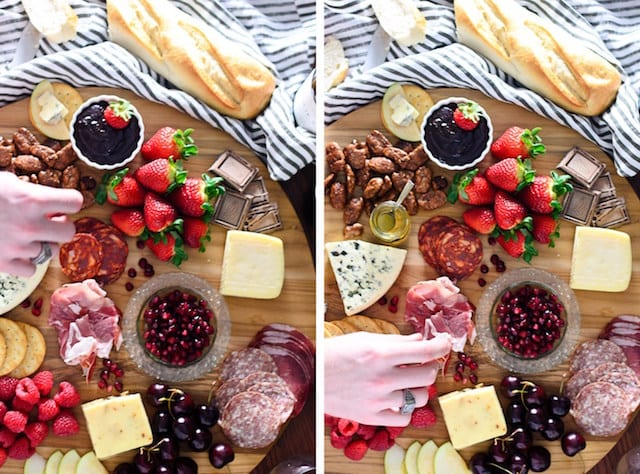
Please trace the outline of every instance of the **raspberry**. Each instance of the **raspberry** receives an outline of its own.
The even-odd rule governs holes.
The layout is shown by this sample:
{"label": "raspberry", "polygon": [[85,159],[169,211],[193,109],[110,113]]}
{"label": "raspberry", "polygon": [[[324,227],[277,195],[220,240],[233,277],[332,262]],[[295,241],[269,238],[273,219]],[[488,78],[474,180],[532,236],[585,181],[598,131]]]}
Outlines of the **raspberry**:
{"label": "raspberry", "polygon": [[331,446],[337,449],[344,449],[350,441],[351,437],[344,436],[338,431],[337,426],[334,426],[330,434],[330,438]]}
{"label": "raspberry", "polygon": [[394,444],[394,440],[391,439],[387,430],[385,429],[377,429],[373,437],[369,440],[368,445],[369,449],[376,451],[386,451]]}
{"label": "raspberry", "polygon": [[338,429],[341,434],[348,437],[353,436],[357,432],[359,425],[358,423],[344,418],[339,418],[337,425]]}
{"label": "raspberry", "polygon": [[12,377],[6,376],[2,376],[0,379],[0,400],[5,402],[11,400],[14,396],[16,387],[18,383],[18,379]]}
{"label": "raspberry", "polygon": [[28,377],[23,377],[25,378],[20,379],[16,387],[15,392],[15,397],[33,406],[39,401],[40,397],[40,393],[38,388],[32,379]]}
{"label": "raspberry", "polygon": [[56,402],[52,399],[48,398],[41,401],[38,405],[38,412],[37,419],[40,421],[48,421],[56,417],[59,413],[60,409]]}
{"label": "raspberry", "polygon": [[438,396],[438,392],[436,387],[435,384],[433,384],[427,387],[428,393],[428,400],[430,400],[434,399]]}
{"label": "raspberry", "polygon": [[6,451],[4,448],[0,448],[0,468],[4,465],[8,456]]}
{"label": "raspberry", "polygon": [[52,389],[54,381],[52,372],[45,370],[43,370],[34,375],[32,378],[39,391],[41,396],[48,396]]}
{"label": "raspberry", "polygon": [[16,411],[20,411],[26,414],[29,414],[35,405],[32,404],[19,398],[15,397],[11,403],[11,408]]}
{"label": "raspberry", "polygon": [[388,426],[390,427],[385,427],[385,430],[388,432],[389,436],[392,440],[395,439],[402,434],[405,428],[406,427],[392,427]]}
{"label": "raspberry", "polygon": [[28,425],[25,428],[24,433],[29,440],[31,447],[35,448],[41,444],[47,436],[49,431],[48,425],[45,422],[37,421],[26,424]]}
{"label": "raspberry", "polygon": [[27,415],[20,411],[12,410],[8,410],[3,419],[4,425],[11,431],[15,433],[19,433],[23,432],[27,422]]}
{"label": "raspberry", "polygon": [[325,413],[324,416],[324,421],[326,426],[332,427],[337,423],[338,419],[338,418],[332,416]]}
{"label": "raspberry", "polygon": [[11,431],[5,427],[0,427],[0,447],[7,448],[13,444],[17,436],[17,434]]}
{"label": "raspberry", "polygon": [[425,406],[417,408],[414,410],[411,416],[410,425],[417,428],[424,428],[432,426],[436,423],[437,419],[434,410],[430,406],[426,405]]}
{"label": "raspberry", "polygon": [[35,453],[35,449],[31,447],[28,439],[23,436],[19,436],[15,441],[8,449],[8,457],[20,460],[24,460],[30,457]]}
{"label": "raspberry", "polygon": [[75,387],[71,383],[66,381],[62,381],[59,385],[59,389],[53,398],[57,404],[61,407],[66,408],[71,408],[76,406],[80,403],[81,399],[79,394]]}
{"label": "raspberry", "polygon": [[370,425],[360,424],[360,425],[357,431],[357,435],[366,440],[367,440],[371,439],[374,435],[377,429],[375,426]]}
{"label": "raspberry", "polygon": [[5,403],[1,401],[0,402],[0,420],[4,418],[4,416],[8,410],[8,409]]}
{"label": "raspberry", "polygon": [[55,435],[60,436],[68,436],[76,434],[79,430],[79,424],[77,420],[73,414],[69,411],[63,411],[52,421],[52,430]]}
{"label": "raspberry", "polygon": [[344,452],[345,456],[351,460],[358,461],[362,459],[365,455],[368,449],[366,441],[362,439],[357,439],[352,441],[345,447]]}

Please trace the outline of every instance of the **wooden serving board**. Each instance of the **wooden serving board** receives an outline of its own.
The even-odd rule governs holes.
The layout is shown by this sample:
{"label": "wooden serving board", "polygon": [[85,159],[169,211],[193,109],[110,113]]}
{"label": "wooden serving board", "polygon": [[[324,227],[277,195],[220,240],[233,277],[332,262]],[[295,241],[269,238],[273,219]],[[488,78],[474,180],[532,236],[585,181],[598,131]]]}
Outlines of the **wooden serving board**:
{"label": "wooden serving board", "polygon": [[[519,107],[491,99],[476,91],[453,89],[437,89],[430,92],[434,101],[453,96],[464,96],[477,101],[485,108],[492,120],[495,139],[510,126],[518,125],[524,128],[542,127],[541,135],[548,152],[535,160],[534,167],[541,173],[548,174],[570,148],[576,145],[590,152],[606,164],[613,177],[618,195],[626,198],[632,222],[617,229],[630,234],[634,249],[640,236],[640,202],[625,180],[616,175],[610,159],[593,144],[580,136],[574,131]],[[395,322],[404,334],[410,332],[410,326],[404,322],[404,300],[408,289],[417,282],[437,277],[436,272],[424,262],[416,244],[419,225],[433,215],[447,215],[461,220],[461,215],[466,206],[459,203],[428,212],[423,210],[411,218],[412,228],[409,237],[403,246],[408,252],[402,273],[389,292],[389,296],[398,295],[400,299],[397,313],[391,314],[385,306],[375,304],[361,313],[374,317],[384,318]],[[618,314],[626,313],[637,314],[640,297],[640,251],[633,255],[633,276],[628,290],[622,293],[575,291],[581,311],[581,340],[596,337],[609,319]],[[336,141],[343,146],[355,139],[362,141],[371,130],[377,129],[392,137],[384,128],[380,118],[380,102],[375,102],[349,114],[327,128],[325,142]],[[562,453],[559,441],[549,442],[535,441],[549,448],[552,456],[551,473],[584,473],[595,465],[614,445],[618,438],[599,438],[587,437],[587,448],[571,459]],[[555,248],[538,247],[540,255],[533,258],[532,265],[553,272],[568,284],[575,225],[561,220],[560,233]],[[341,451],[331,447],[327,431],[325,439],[325,465],[327,473],[383,473],[383,453],[371,451],[359,463],[348,460]],[[498,245],[488,246],[486,237],[482,237],[484,248],[484,260],[491,270],[484,276],[478,271],[458,285],[473,304],[477,304],[483,292],[477,281],[482,275],[489,285],[500,275],[489,261],[490,255],[496,253],[505,261],[507,270],[527,266],[525,262],[509,257]],[[425,441],[432,438],[439,445],[449,439],[437,402],[432,404],[438,416],[438,424],[430,429],[407,428],[397,442],[406,449],[413,440]],[[332,271],[325,254],[325,275],[326,321],[344,317],[344,309]],[[487,384],[499,383],[506,371],[492,364],[477,341],[473,346],[467,346],[467,352],[475,357],[479,364],[479,382]],[[325,197],[325,241],[343,240],[342,212],[333,209]],[[534,374],[526,378],[543,385],[548,392],[558,392],[566,368],[566,363],[546,373]],[[436,383],[440,394],[460,389],[465,386],[452,380],[453,364],[451,364],[445,377],[440,376]],[[489,442],[461,450],[462,456],[468,461],[474,453],[485,450]],[[375,242],[365,217],[360,219],[366,229],[361,239]],[[452,173],[431,164],[434,175],[443,174],[451,183]],[[571,416],[563,418],[567,431],[575,427]],[[487,167],[491,162],[490,156],[482,162],[481,167]]]}
{"label": "wooden serving board", "polygon": [[[159,127],[194,128],[193,137],[199,148],[199,154],[184,164],[190,176],[198,176],[207,170],[219,154],[228,149],[235,151],[258,167],[268,189],[270,200],[277,202],[284,228],[271,234],[283,239],[285,255],[285,281],[281,296],[272,300],[263,300],[226,297],[232,322],[229,351],[245,347],[256,332],[267,323],[281,322],[295,326],[310,338],[315,340],[315,272],[311,253],[301,225],[293,208],[278,183],[271,180],[264,165],[252,152],[225,133],[166,106],[141,99],[129,91],[98,88],[87,88],[79,90],[84,99],[101,94],[114,93],[131,101],[141,113],[145,126],[145,138],[149,138]],[[29,309],[17,308],[9,312],[6,317],[31,323],[40,327],[47,340],[47,356],[42,368],[53,371],[56,383],[64,379],[70,381],[79,389],[83,403],[107,395],[106,391],[97,387],[98,371],[89,385],[85,383],[79,367],[66,366],[60,358],[56,332],[47,323],[50,294],[68,281],[61,271],[58,259],[53,259],[44,280],[31,296],[31,302],[40,296],[45,300],[41,317],[34,317]],[[181,265],[180,271],[193,273],[207,280],[215,289],[219,286],[226,229],[216,225],[211,225],[211,239],[204,254],[194,249],[187,249],[189,259]],[[106,287],[107,294],[123,312],[131,295],[125,288],[125,283],[131,281],[137,289],[148,280],[138,266],[138,260],[145,256],[154,266],[156,274],[177,271],[175,266],[160,261],[147,249],[139,250],[134,239],[128,238],[129,254],[126,268],[136,268],[138,276],[132,279],[125,274],[116,282]],[[50,434],[36,452],[46,457],[56,449],[66,451],[74,447],[82,454],[92,448],[81,409],[77,407],[73,410],[81,424],[81,431],[74,436],[63,438]],[[126,370],[123,379],[125,390],[144,393],[153,379],[141,372],[129,357],[123,344],[119,352],[112,351],[112,358]],[[0,135],[10,134],[22,125],[34,131],[28,119],[28,100],[22,100],[0,109]],[[228,472],[245,474],[253,469],[269,451],[265,448],[260,450],[236,449],[234,461],[228,465]],[[197,403],[206,401],[212,383],[218,375],[215,370],[197,380],[177,385],[189,392]],[[107,222],[114,207],[108,204],[101,206],[97,204],[72,217],[92,216]],[[206,453],[193,453],[182,447],[181,453],[196,459],[201,472],[213,472]],[[120,463],[132,461],[134,450],[104,461],[105,468],[112,470]],[[22,473],[23,461],[8,460],[1,471],[9,473]],[[82,173],[92,174],[99,183],[102,173],[83,167]],[[218,427],[213,430],[215,442],[224,439]],[[139,156],[129,167],[136,168],[143,162]],[[147,406],[147,412],[151,416],[154,409]]]}

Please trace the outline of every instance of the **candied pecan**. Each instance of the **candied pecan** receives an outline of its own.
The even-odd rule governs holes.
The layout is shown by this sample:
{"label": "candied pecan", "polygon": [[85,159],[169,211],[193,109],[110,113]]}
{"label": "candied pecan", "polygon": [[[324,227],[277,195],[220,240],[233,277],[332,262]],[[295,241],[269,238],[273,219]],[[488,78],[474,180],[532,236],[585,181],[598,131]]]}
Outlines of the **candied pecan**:
{"label": "candied pecan", "polygon": [[70,143],[69,143],[63,147],[63,148],[56,152],[56,159],[53,168],[60,170],[64,170],[68,166],[72,164],[77,158],[77,156]]}
{"label": "candied pecan", "polygon": [[402,170],[395,172],[391,175],[391,179],[394,187],[397,191],[401,191],[409,180],[414,180],[414,172],[407,170]]}
{"label": "candied pecan", "polygon": [[383,155],[387,158],[391,159],[397,166],[402,168],[403,163],[409,160],[409,155],[404,151],[402,149],[390,146],[383,151]]}
{"label": "candied pecan", "polygon": [[354,197],[349,200],[344,209],[343,216],[344,224],[349,225],[356,223],[360,218],[362,214],[364,206],[364,201],[363,197]]}
{"label": "candied pecan", "polygon": [[390,174],[395,171],[395,166],[393,161],[387,158],[381,157],[373,157],[368,160],[367,164],[370,170],[376,173],[384,175]]}
{"label": "candied pecan", "polygon": [[413,171],[417,170],[421,166],[428,162],[428,157],[421,144],[412,151],[408,155],[408,160],[402,162],[399,166],[404,169],[408,169]]}
{"label": "candied pecan", "polygon": [[50,138],[47,138],[42,144],[52,149],[57,152],[58,151],[62,148],[62,143],[58,140]]}
{"label": "candied pecan", "polygon": [[346,239],[358,237],[363,234],[364,228],[362,224],[358,223],[355,223],[350,225],[346,225],[343,230],[343,237]]}
{"label": "candied pecan", "polygon": [[432,173],[431,169],[426,166],[420,166],[415,172],[415,180],[414,182],[415,186],[414,188],[416,193],[426,193],[430,189],[431,185]]}
{"label": "candied pecan", "polygon": [[331,206],[336,209],[344,209],[346,202],[347,197],[346,192],[345,184],[341,182],[336,181],[331,185],[329,193],[329,198]]}
{"label": "candied pecan", "polygon": [[347,192],[348,197],[352,196],[355,190],[356,183],[356,179],[355,174],[353,170],[349,164],[345,164],[345,176]]}
{"label": "candied pecan", "polygon": [[42,160],[44,164],[48,167],[52,167],[55,163],[56,159],[56,152],[51,148],[47,146],[39,144],[34,144],[30,150],[30,154],[35,156]]}
{"label": "candied pecan", "polygon": [[0,167],[7,167],[11,164],[12,158],[14,153],[13,152],[14,150],[12,146],[11,146],[4,145],[0,146]]}
{"label": "candied pecan", "polygon": [[389,175],[385,175],[383,178],[383,183],[378,193],[379,197],[387,193],[388,191],[393,190],[393,184],[391,179]]}
{"label": "candied pecan", "polygon": [[371,199],[375,197],[378,193],[382,187],[384,182],[383,178],[379,177],[374,177],[369,180],[364,189],[363,194],[364,198]]}
{"label": "candied pecan", "polygon": [[347,145],[343,150],[346,162],[355,170],[361,169],[365,166],[366,160],[370,157],[369,150],[365,142],[359,142],[355,141]]}
{"label": "candied pecan", "polygon": [[355,170],[356,180],[356,184],[364,188],[368,182],[371,176],[370,170],[366,165],[364,168],[358,169]]}
{"label": "candied pecan", "polygon": [[447,200],[447,195],[443,191],[439,190],[431,190],[427,192],[418,196],[418,204],[422,209],[427,210],[433,210],[438,208],[446,204]]}
{"label": "candied pecan", "polygon": [[407,153],[411,152],[415,147],[415,143],[410,142],[405,140],[398,140],[394,145],[395,148],[399,148]]}
{"label": "candied pecan", "polygon": [[30,182],[35,184],[39,184],[38,177],[38,175],[34,173],[28,175],[29,181]]}
{"label": "candied pecan", "polygon": [[12,161],[16,169],[19,173],[26,174],[32,174],[37,173],[43,169],[43,163],[36,157],[32,155],[28,155],[22,154],[14,157]]}
{"label": "candied pecan", "polygon": [[366,199],[364,203],[364,212],[368,215],[366,216],[370,216],[371,212],[372,212],[374,207],[375,207],[375,203],[374,200],[370,199]]}
{"label": "candied pecan", "polygon": [[393,187],[390,187],[383,195],[381,192],[376,200],[377,202],[388,201],[396,200],[399,194]]}
{"label": "candied pecan", "polygon": [[17,131],[13,133],[13,142],[15,146],[17,153],[22,154],[30,154],[30,150],[32,146],[39,143],[35,136],[27,129],[21,126]]}
{"label": "candied pecan", "polygon": [[61,184],[63,188],[79,189],[80,179],[80,173],[78,168],[74,165],[70,165],[64,169],[62,173],[62,179]]}
{"label": "candied pecan", "polygon": [[366,142],[372,155],[382,155],[385,148],[391,146],[391,142],[381,132],[377,130],[373,130],[366,138]]}
{"label": "candied pecan", "polygon": [[446,177],[441,175],[439,175],[432,178],[432,185],[433,189],[438,190],[445,190],[448,186],[449,185],[448,181]]}
{"label": "candied pecan", "polygon": [[324,185],[325,193],[328,194],[331,184],[335,181],[336,175],[336,173],[330,173],[325,177],[324,181]]}
{"label": "candied pecan", "polygon": [[410,191],[405,199],[402,203],[406,209],[409,215],[417,215],[419,208],[418,203],[414,192]]}
{"label": "candied pecan", "polygon": [[48,170],[43,170],[38,173],[38,183],[44,185],[54,187],[60,187],[61,181],[61,177],[62,173],[58,170],[46,169]]}
{"label": "candied pecan", "polygon": [[345,161],[345,157],[342,149],[337,142],[328,142],[325,147],[325,158],[330,172],[335,173],[339,172],[344,170]]}
{"label": "candied pecan", "polygon": [[83,197],[83,202],[81,208],[85,209],[92,206],[95,202],[95,195],[89,190],[80,190],[81,193]]}

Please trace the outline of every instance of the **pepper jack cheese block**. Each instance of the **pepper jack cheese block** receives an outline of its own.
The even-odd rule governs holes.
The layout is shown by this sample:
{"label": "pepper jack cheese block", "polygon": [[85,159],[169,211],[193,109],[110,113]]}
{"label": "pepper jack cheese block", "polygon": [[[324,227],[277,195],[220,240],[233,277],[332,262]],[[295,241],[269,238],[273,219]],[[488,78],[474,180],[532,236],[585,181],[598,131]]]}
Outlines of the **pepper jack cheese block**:
{"label": "pepper jack cheese block", "polygon": [[285,270],[283,243],[279,238],[258,233],[243,231],[231,230],[227,232],[223,259],[220,288],[220,293],[227,296],[233,296],[262,299],[271,299],[276,298],[280,295],[284,281],[284,268]]}
{"label": "pepper jack cheese block", "polygon": [[615,292],[625,291],[628,287],[630,282],[632,269],[632,258],[630,236],[624,232],[610,229],[582,226],[576,226],[571,264],[570,287],[579,290],[585,290]]}
{"label": "pepper jack cheese block", "polygon": [[367,242],[360,240],[350,240],[346,241],[326,243],[325,247],[328,253],[328,257],[342,298],[346,315],[356,314],[370,306],[381,298],[386,293],[396,280],[403,266],[407,254],[407,250]]}
{"label": "pepper jack cheese block", "polygon": [[438,398],[450,439],[454,448],[458,450],[505,434],[507,430],[505,418],[497,395],[494,386],[483,386],[481,387],[452,392]]}
{"label": "pepper jack cheese block", "polygon": [[131,394],[97,399],[83,404],[82,409],[86,422],[89,435],[97,458],[104,459],[126,451],[150,444],[153,439],[151,428],[140,394]]}

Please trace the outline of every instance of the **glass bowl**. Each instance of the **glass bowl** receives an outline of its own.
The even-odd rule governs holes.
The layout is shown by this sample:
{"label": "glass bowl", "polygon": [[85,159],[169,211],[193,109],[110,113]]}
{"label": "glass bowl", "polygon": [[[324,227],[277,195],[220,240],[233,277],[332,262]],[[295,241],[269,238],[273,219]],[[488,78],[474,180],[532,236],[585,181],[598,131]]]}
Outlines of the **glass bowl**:
{"label": "glass bowl", "polygon": [[[493,362],[510,371],[520,373],[538,373],[546,371],[566,360],[573,351],[579,337],[580,327],[580,313],[577,301],[573,292],[570,287],[556,276],[543,270],[534,268],[523,268],[507,272],[487,287],[480,300],[476,310],[476,324],[478,339],[487,354]],[[496,318],[495,309],[505,291],[517,289],[527,284],[545,289],[556,296],[564,308],[563,318],[565,323],[560,336],[551,349],[535,357],[525,357],[508,350],[496,338]]]}
{"label": "glass bowl", "polygon": [[[225,356],[230,337],[231,327],[229,312],[224,299],[208,282],[192,274],[180,272],[174,272],[155,276],[140,287],[131,297],[124,312],[122,326],[124,344],[132,359],[142,371],[158,379],[169,382],[177,382],[193,380],[212,370]],[[214,329],[210,343],[199,358],[184,365],[176,365],[168,363],[153,355],[145,348],[142,333],[144,322],[142,316],[150,301],[155,295],[163,295],[175,289],[187,292],[205,300],[214,314],[211,322]]]}

